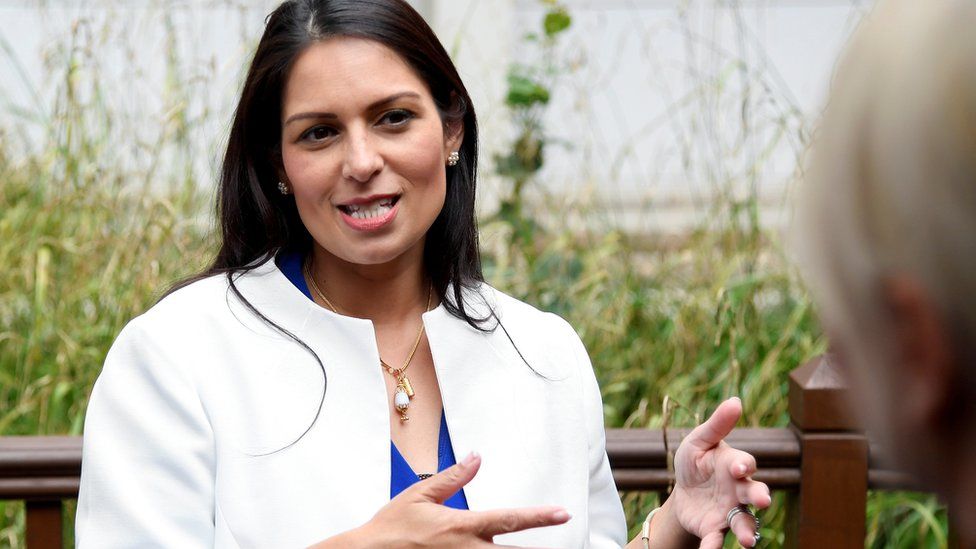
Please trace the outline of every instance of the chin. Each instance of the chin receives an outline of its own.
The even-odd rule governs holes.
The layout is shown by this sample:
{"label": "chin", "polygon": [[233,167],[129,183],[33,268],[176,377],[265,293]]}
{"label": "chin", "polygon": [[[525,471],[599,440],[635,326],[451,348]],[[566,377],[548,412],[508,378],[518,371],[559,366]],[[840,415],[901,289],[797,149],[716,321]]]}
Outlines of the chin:
{"label": "chin", "polygon": [[410,252],[412,248],[408,246],[386,245],[380,245],[376,242],[375,245],[360,247],[340,256],[346,262],[357,265],[381,265],[390,263],[402,257]]}

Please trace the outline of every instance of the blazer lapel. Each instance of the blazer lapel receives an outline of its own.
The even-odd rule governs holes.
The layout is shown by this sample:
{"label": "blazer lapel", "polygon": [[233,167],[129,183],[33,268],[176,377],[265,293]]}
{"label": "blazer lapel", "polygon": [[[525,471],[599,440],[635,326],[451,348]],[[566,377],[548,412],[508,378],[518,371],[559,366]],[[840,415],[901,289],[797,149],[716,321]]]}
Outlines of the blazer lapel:
{"label": "blazer lapel", "polygon": [[[241,461],[254,464],[269,480],[268,493],[288,493],[301,505],[277,507],[273,512],[291,514],[269,524],[279,526],[287,522],[295,531],[290,535],[315,541],[324,532],[342,532],[364,523],[390,499],[390,438],[389,405],[371,321],[341,316],[318,306],[299,291],[270,260],[239,279],[240,291],[267,317],[298,336],[316,352],[326,371],[328,382],[323,407],[314,425],[301,442],[279,453],[257,460],[244,456]],[[292,345],[292,353],[281,360],[301,362],[299,382],[311,383],[318,392],[321,381],[318,365],[308,353]],[[308,407],[287,416],[282,425],[302,425],[312,421]],[[294,402],[261,402],[264,408],[292,409]],[[242,322],[260,325],[253,315],[241,309],[238,315]]]}

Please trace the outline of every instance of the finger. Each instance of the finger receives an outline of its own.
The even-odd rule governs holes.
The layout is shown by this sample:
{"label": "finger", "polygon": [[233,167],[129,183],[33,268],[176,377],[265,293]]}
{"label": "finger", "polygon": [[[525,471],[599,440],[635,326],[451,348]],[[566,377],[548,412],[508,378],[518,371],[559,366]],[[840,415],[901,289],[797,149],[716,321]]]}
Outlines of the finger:
{"label": "finger", "polygon": [[741,513],[732,518],[731,532],[735,535],[739,543],[744,547],[749,548],[754,547],[755,542],[756,520],[751,516],[745,513]]}
{"label": "finger", "polygon": [[742,451],[728,447],[729,454],[726,458],[730,464],[729,467],[729,473],[736,479],[742,479],[754,475],[757,469],[756,460],[752,455]]}
{"label": "finger", "polygon": [[520,531],[528,529],[562,524],[570,520],[571,516],[566,510],[560,507],[537,507],[533,508],[508,509],[474,512],[469,512],[468,516],[474,531],[484,538],[489,539],[496,535]]}
{"label": "finger", "polygon": [[721,549],[724,541],[724,535],[719,532],[713,532],[702,538],[699,549]]}
{"label": "finger", "polygon": [[731,432],[741,415],[742,409],[741,401],[735,396],[722,402],[719,406],[707,420],[692,431],[685,439],[684,443],[693,445],[702,450],[708,449],[717,445]]}
{"label": "finger", "polygon": [[415,484],[422,498],[437,503],[443,503],[473,479],[481,466],[481,456],[473,451],[459,463],[425,480]]}
{"label": "finger", "polygon": [[771,495],[768,486],[761,482],[750,480],[743,480],[736,483],[736,496],[740,504],[752,505],[759,508],[767,508],[771,503]]}

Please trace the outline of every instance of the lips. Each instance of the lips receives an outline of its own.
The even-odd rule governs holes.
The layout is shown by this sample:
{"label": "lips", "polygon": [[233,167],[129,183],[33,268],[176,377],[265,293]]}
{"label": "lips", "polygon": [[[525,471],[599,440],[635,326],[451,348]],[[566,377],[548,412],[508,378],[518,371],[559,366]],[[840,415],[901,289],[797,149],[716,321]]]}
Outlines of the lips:
{"label": "lips", "polygon": [[391,223],[396,217],[400,195],[381,195],[352,200],[343,204],[336,205],[344,222],[354,230],[367,232],[380,229]]}
{"label": "lips", "polygon": [[381,217],[388,213],[396,204],[399,201],[400,195],[382,195],[384,196],[370,197],[362,199],[357,199],[337,206],[342,212],[356,219],[363,220],[377,218]]}

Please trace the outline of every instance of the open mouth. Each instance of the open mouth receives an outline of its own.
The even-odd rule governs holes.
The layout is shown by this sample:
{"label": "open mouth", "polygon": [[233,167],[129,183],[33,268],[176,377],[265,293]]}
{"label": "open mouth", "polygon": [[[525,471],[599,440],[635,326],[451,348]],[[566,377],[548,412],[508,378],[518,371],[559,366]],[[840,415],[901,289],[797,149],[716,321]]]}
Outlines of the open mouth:
{"label": "open mouth", "polygon": [[401,195],[383,197],[373,201],[354,205],[350,204],[337,206],[342,212],[357,220],[364,220],[382,217],[389,213],[399,200]]}

